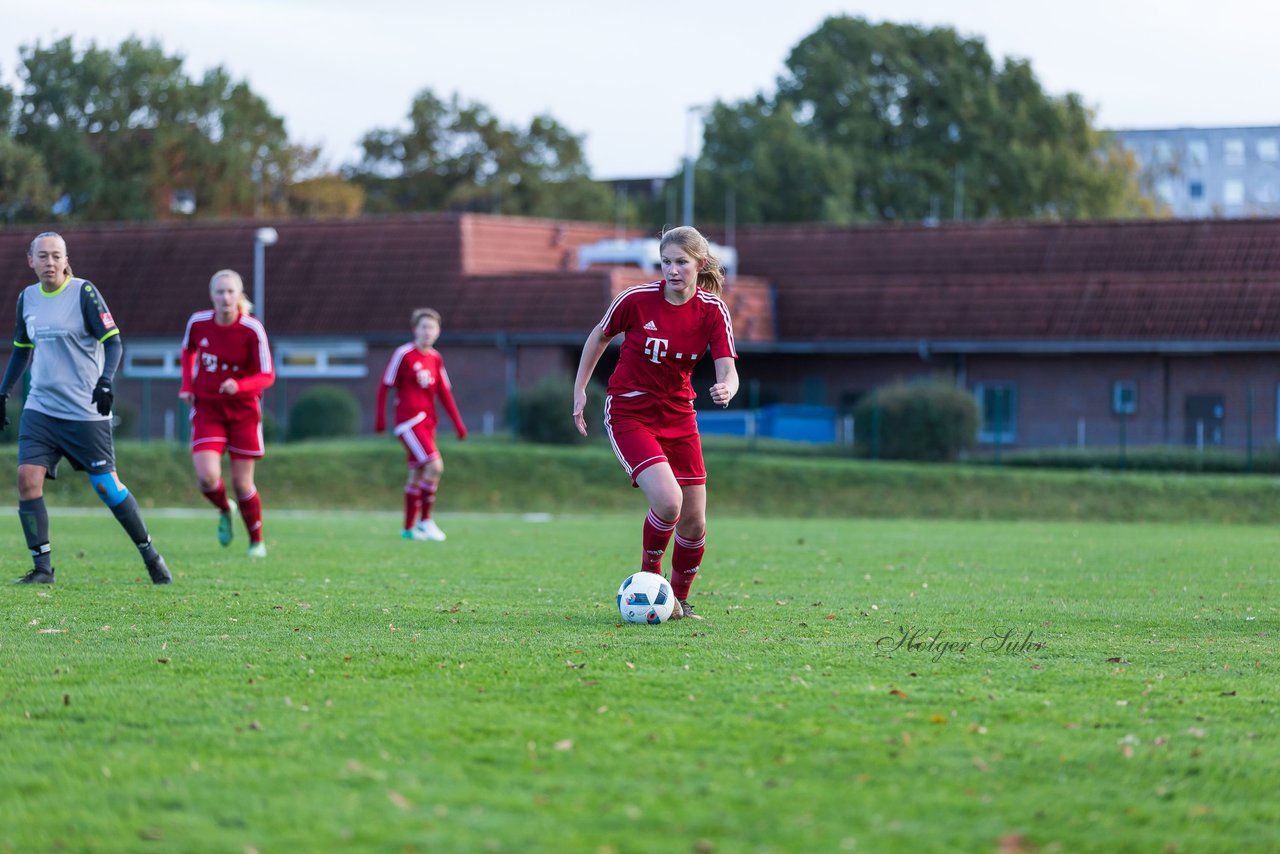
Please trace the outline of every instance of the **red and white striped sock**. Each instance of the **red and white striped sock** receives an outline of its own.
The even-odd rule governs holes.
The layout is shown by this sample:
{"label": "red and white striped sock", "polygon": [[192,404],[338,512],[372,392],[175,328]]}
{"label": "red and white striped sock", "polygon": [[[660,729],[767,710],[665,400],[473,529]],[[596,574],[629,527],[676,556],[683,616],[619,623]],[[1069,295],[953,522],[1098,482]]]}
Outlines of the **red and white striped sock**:
{"label": "red and white striped sock", "polygon": [[438,482],[424,482],[421,487],[422,504],[421,511],[421,516],[423,520],[429,520],[432,516],[433,506],[435,501],[438,488]]}
{"label": "red and white striped sock", "polygon": [[216,485],[210,490],[201,490],[206,499],[221,512],[228,512],[230,508],[227,498],[226,486],[224,480],[220,479]]}
{"label": "red and white striped sock", "polygon": [[671,584],[676,597],[682,600],[687,598],[705,552],[705,534],[696,541],[686,539],[676,532],[674,538],[675,542],[672,554],[672,571]]}
{"label": "red and white striped sock", "polygon": [[642,571],[652,572],[661,574],[662,570],[661,565],[663,555],[672,536],[678,519],[669,522],[662,519],[651,510],[644,521],[642,540],[643,551],[642,558]]}
{"label": "red and white striped sock", "polygon": [[262,506],[259,492],[255,489],[249,496],[237,496],[240,512],[246,528],[251,545],[262,541]]}
{"label": "red and white striped sock", "polygon": [[417,521],[421,510],[422,502],[422,496],[420,490],[413,486],[406,486],[404,493],[404,529],[407,530],[413,528]]}

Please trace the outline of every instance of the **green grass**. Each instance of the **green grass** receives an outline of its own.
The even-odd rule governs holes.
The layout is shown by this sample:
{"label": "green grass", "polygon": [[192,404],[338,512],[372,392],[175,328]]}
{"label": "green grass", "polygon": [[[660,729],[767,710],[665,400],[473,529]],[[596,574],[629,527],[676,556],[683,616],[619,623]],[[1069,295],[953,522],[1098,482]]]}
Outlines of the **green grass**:
{"label": "green grass", "polygon": [[[712,513],[741,516],[1014,519],[1197,522],[1269,524],[1280,518],[1280,481],[1275,476],[1136,472],[1038,470],[972,465],[884,463],[818,455],[812,448],[779,453],[772,444],[753,451],[749,443],[712,436],[707,452]],[[631,512],[637,500],[611,451],[602,442],[582,447],[535,446],[481,438],[460,443],[444,439],[445,476],[439,498],[441,511],[510,512]],[[401,500],[404,469],[403,451],[391,439],[273,445],[259,469],[258,483],[268,507],[396,510]],[[175,444],[121,443],[118,449],[119,474],[144,507],[204,506],[193,480],[188,450]],[[64,466],[65,476],[47,485],[48,500],[55,505],[93,506],[98,503],[82,476]],[[0,472],[14,470],[16,454],[11,446],[0,448]]]}
{"label": "green grass", "polygon": [[[617,624],[612,593],[636,561],[642,511],[634,494],[630,513],[526,521],[516,516],[442,515],[446,544],[401,542],[394,514],[280,513],[268,517],[269,560],[256,564],[213,543],[214,518],[155,513],[148,521],[177,578],[172,588],[154,588],[106,511],[52,511],[58,584],[50,589],[4,587],[0,639],[0,851],[805,851],[1276,851],[1277,708],[1275,531],[1264,527],[1027,522],[713,518],[707,560],[693,597],[708,619],[650,627]],[[25,560],[17,522],[0,529],[0,551],[16,576]]]}

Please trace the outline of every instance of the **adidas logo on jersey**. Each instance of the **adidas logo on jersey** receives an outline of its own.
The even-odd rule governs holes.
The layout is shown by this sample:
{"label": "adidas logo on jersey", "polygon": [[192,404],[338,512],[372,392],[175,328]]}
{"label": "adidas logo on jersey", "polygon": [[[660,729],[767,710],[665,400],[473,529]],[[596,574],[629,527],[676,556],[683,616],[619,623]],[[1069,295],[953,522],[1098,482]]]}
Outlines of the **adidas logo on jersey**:
{"label": "adidas logo on jersey", "polygon": [[657,331],[656,324],[652,321],[650,321],[645,324],[643,328],[647,331]]}

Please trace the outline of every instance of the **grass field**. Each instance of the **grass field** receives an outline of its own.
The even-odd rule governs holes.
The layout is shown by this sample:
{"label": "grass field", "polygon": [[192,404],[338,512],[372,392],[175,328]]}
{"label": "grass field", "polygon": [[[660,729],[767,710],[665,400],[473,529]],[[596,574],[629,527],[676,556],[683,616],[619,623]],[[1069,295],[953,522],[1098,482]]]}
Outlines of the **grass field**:
{"label": "grass field", "polygon": [[[641,514],[544,518],[443,514],[446,544],[399,541],[394,514],[280,513],[268,518],[271,558],[258,564],[213,543],[213,515],[152,514],[149,523],[176,576],[171,588],[154,588],[106,510],[53,509],[56,587],[4,587],[0,708],[0,851],[322,851],[1063,851],[1277,851],[1278,714],[1276,532],[1265,527],[1032,522],[713,519],[707,561],[693,598],[708,619],[650,627],[618,624],[612,594],[636,561]],[[0,527],[0,553],[13,577],[26,569],[17,522]]]}

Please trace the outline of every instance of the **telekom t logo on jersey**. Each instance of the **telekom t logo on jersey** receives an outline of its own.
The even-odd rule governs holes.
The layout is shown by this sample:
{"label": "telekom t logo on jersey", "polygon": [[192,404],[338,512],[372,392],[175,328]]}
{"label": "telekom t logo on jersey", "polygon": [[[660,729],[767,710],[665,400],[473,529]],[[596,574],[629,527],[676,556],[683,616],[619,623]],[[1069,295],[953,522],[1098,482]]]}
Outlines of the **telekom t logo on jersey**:
{"label": "telekom t logo on jersey", "polygon": [[655,364],[659,363],[660,359],[666,355],[669,349],[669,339],[647,337],[645,342],[644,353]]}

